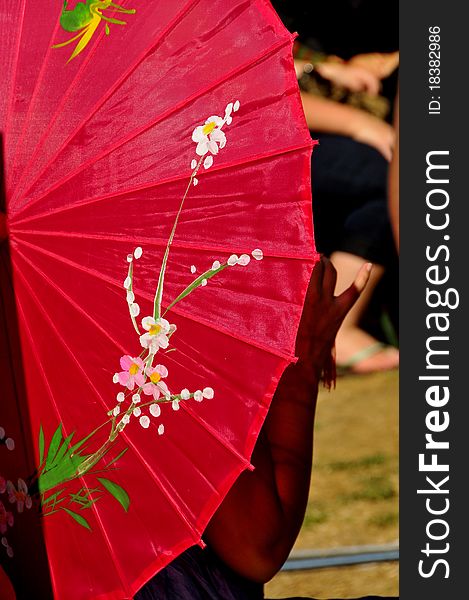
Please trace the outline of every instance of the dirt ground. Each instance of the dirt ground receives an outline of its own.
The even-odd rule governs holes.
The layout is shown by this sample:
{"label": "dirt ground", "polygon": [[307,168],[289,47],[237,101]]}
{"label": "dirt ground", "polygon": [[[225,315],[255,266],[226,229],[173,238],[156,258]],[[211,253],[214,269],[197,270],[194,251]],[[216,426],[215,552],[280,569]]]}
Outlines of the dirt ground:
{"label": "dirt ground", "polygon": [[[331,392],[321,391],[317,411],[313,472],[307,513],[295,549],[313,549],[393,542],[398,541],[398,372],[392,372],[361,376],[344,377],[338,380],[337,389]],[[318,598],[353,598],[367,595],[398,596],[398,563],[390,562],[356,566],[278,574],[266,587],[266,598],[284,598],[290,596],[304,596]]]}

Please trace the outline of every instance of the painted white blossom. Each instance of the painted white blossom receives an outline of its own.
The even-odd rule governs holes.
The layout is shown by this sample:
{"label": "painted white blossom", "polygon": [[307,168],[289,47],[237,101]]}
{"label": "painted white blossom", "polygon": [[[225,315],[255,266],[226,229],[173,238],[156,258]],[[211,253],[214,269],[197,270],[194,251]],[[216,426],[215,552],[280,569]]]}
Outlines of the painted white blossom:
{"label": "painted white blossom", "polygon": [[113,410],[113,414],[114,416],[118,416],[120,412],[120,406],[118,405],[116,405]]}
{"label": "painted white blossom", "polygon": [[249,264],[250,260],[250,256],[246,254],[243,254],[239,257],[238,264],[242,266],[246,266]]}
{"label": "painted white blossom", "polygon": [[177,400],[173,400],[172,403],[172,408],[174,411],[178,411],[180,408],[179,401]]}
{"label": "painted white blossom", "polygon": [[129,309],[130,307],[130,312],[133,317],[137,317],[138,316],[140,312],[140,308],[138,304],[136,303],[131,303]]}
{"label": "painted white blossom", "polygon": [[208,283],[206,278],[202,279],[200,286],[201,285],[203,287],[205,287],[207,284]]}
{"label": "painted white blossom", "polygon": [[226,106],[225,111],[225,121],[227,125],[230,125],[232,121],[232,116],[231,116],[233,109],[233,103],[231,102]]}
{"label": "painted white blossom", "polygon": [[220,261],[216,260],[217,261],[214,261],[212,265],[211,270],[215,270],[214,271],[220,268],[221,264]]}
{"label": "painted white blossom", "polygon": [[190,391],[186,388],[185,388],[181,391],[180,396],[181,394],[181,399],[186,400],[188,400],[190,397]]}
{"label": "painted white blossom", "polygon": [[123,392],[119,392],[116,397],[117,402],[121,403],[122,402],[125,400],[125,394]]}
{"label": "painted white blossom", "polygon": [[214,155],[218,154],[220,148],[223,148],[226,144],[226,137],[221,128],[225,122],[221,117],[215,115],[210,117],[206,120],[204,125],[195,128],[192,135],[192,140],[197,143],[196,152],[199,156],[204,156],[209,152]]}
{"label": "painted white blossom", "polygon": [[147,428],[148,428],[150,424],[150,420],[148,416],[144,415],[140,417],[139,421],[141,426],[146,429]]}
{"label": "painted white blossom", "polygon": [[197,162],[194,158],[191,162],[191,169],[193,169],[194,170],[197,166]]}
{"label": "painted white blossom", "polygon": [[195,392],[194,393],[194,400],[198,401],[196,402],[200,402],[202,401],[204,397],[202,391],[198,390]]}
{"label": "painted white blossom", "polygon": [[125,280],[123,285],[125,289],[129,289],[131,287],[132,281],[130,277],[131,276],[127,276]]}
{"label": "painted white blossom", "polygon": [[158,433],[159,435],[163,435],[165,430],[163,424],[160,424],[158,428]]}
{"label": "painted white blossom", "polygon": [[193,179],[193,185],[196,186],[197,186],[199,181],[198,180],[195,176]]}
{"label": "painted white blossom", "polygon": [[134,254],[135,259],[138,259],[142,257],[143,251],[141,247],[139,247],[135,248],[133,255]]}
{"label": "painted white blossom", "polygon": [[191,265],[190,270],[192,274],[195,274],[197,270],[195,265]]}
{"label": "painted white blossom", "polygon": [[132,402],[136,404],[140,402],[141,401],[141,397],[139,393],[136,393],[132,395]]}
{"label": "painted white blossom", "polygon": [[213,388],[209,387],[205,387],[203,390],[203,397],[207,399],[212,399],[214,396],[214,392]]}
{"label": "painted white blossom", "polygon": [[233,254],[228,258],[227,263],[229,266],[233,266],[237,264],[239,259],[237,255],[235,254]]}
{"label": "painted white blossom", "polygon": [[140,417],[142,411],[141,411],[140,407],[135,407],[133,411],[133,415],[136,417]]}
{"label": "painted white blossom", "polygon": [[161,409],[158,403],[153,403],[155,404],[151,404],[149,408],[149,411],[152,416],[156,418],[160,416],[161,414]]}
{"label": "painted white blossom", "polygon": [[263,259],[263,251],[260,249],[254,249],[251,254],[254,259],[259,261]]}
{"label": "painted white blossom", "polygon": [[171,325],[165,318],[155,319],[149,316],[142,319],[142,326],[146,333],[139,337],[142,347],[149,349],[152,354],[155,354],[159,348],[167,348],[169,344],[168,334],[171,332]]}
{"label": "painted white blossom", "polygon": [[203,165],[205,169],[209,169],[213,164],[213,156],[209,155],[204,159]]}

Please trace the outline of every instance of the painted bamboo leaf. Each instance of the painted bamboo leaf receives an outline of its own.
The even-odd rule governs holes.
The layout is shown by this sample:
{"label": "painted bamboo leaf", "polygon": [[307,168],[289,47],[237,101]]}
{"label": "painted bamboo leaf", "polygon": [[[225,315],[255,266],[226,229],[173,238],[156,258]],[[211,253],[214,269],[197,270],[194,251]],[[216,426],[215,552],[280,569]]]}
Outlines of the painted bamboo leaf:
{"label": "painted bamboo leaf", "polygon": [[49,469],[52,464],[61,443],[63,439],[62,430],[62,424],[59,424],[58,428],[55,431],[50,444],[47,455],[45,469]]}
{"label": "painted bamboo leaf", "polygon": [[88,454],[83,456],[77,454],[73,456],[66,455],[59,464],[56,465],[51,469],[42,473],[39,477],[38,483],[40,492],[44,493],[53,488],[70,480],[75,478],[79,467],[88,458]]}
{"label": "painted bamboo leaf", "polygon": [[72,432],[69,436],[67,436],[60,447],[53,461],[52,466],[58,464],[62,459],[65,455],[69,447],[70,443],[72,439],[76,432]]}
{"label": "painted bamboo leaf", "polygon": [[78,523],[82,526],[91,531],[91,528],[89,524],[86,519],[82,516],[69,509],[65,508],[62,509],[68,514]]}
{"label": "painted bamboo leaf", "polygon": [[124,448],[115,458],[111,460],[111,462],[107,465],[107,469],[108,468],[115,463],[127,452],[128,448]]}
{"label": "painted bamboo leaf", "polygon": [[191,293],[195,289],[201,285],[204,279],[206,280],[210,279],[217,274],[229,266],[226,264],[222,264],[219,268],[214,270],[210,269],[205,272],[198,277],[177,296],[169,305],[166,309],[163,316],[176,304]]}
{"label": "painted bamboo leaf", "polygon": [[39,441],[38,439],[39,447],[39,466],[41,466],[43,462],[44,458],[44,453],[45,443],[44,432],[41,424],[39,432]]}
{"label": "painted bamboo leaf", "polygon": [[127,513],[130,503],[130,499],[126,491],[120,486],[114,482],[110,480],[103,478],[98,478],[98,480],[105,488],[122,506]]}
{"label": "painted bamboo leaf", "polygon": [[46,498],[41,500],[41,504],[43,508],[44,507],[48,506],[51,502],[55,506],[56,503],[62,501],[66,498],[58,499],[58,498],[63,491],[63,489],[62,489]]}
{"label": "painted bamboo leaf", "polygon": [[71,456],[89,440],[94,436],[94,434],[104,425],[100,425],[86,436],[75,444],[75,445],[71,447],[69,452],[69,456]]}

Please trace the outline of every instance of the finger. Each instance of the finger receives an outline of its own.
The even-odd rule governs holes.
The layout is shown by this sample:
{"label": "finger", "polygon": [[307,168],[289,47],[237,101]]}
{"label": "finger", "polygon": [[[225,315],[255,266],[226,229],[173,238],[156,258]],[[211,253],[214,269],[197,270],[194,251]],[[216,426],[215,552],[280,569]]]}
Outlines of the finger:
{"label": "finger", "polygon": [[324,267],[323,291],[333,296],[336,286],[337,276],[337,272],[332,262],[327,258]]}
{"label": "finger", "polygon": [[312,275],[312,279],[314,278],[317,284],[317,287],[320,288],[322,287],[324,275],[325,265],[328,259],[321,255],[319,261],[315,264]]}
{"label": "finger", "polygon": [[364,81],[365,87],[365,91],[369,93],[371,95],[378,95],[381,86],[380,82],[377,77],[370,73],[367,73],[366,80]]}
{"label": "finger", "polygon": [[341,294],[336,299],[339,304],[347,311],[350,309],[357,300],[365,288],[368,282],[372,268],[372,263],[365,263],[359,270],[353,283]]}
{"label": "finger", "polygon": [[373,265],[368,262],[363,265],[359,270],[355,279],[352,285],[357,290],[358,294],[361,294],[365,288],[369,280],[371,273]]}
{"label": "finger", "polygon": [[392,158],[392,148],[391,144],[388,144],[384,142],[381,142],[377,147],[377,148],[387,161],[390,162]]}

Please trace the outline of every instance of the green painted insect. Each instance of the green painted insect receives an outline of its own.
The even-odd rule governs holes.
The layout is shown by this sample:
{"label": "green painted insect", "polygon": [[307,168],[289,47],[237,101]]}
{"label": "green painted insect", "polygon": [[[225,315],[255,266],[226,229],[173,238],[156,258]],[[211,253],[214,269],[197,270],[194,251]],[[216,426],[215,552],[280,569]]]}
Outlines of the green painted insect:
{"label": "green painted insect", "polygon": [[110,0],[85,0],[85,2],[78,2],[74,8],[70,10],[67,8],[68,4],[68,0],[64,0],[60,21],[61,27],[68,32],[79,32],[77,35],[64,42],[54,45],[53,48],[60,48],[79,40],[72,54],[67,62],[69,62],[85,49],[100,24],[101,20],[105,21],[105,32],[108,36],[110,32],[109,23],[119,25],[126,25],[126,21],[120,20],[106,15],[101,11],[110,10],[116,13],[131,14],[135,14],[136,9],[126,9]]}

